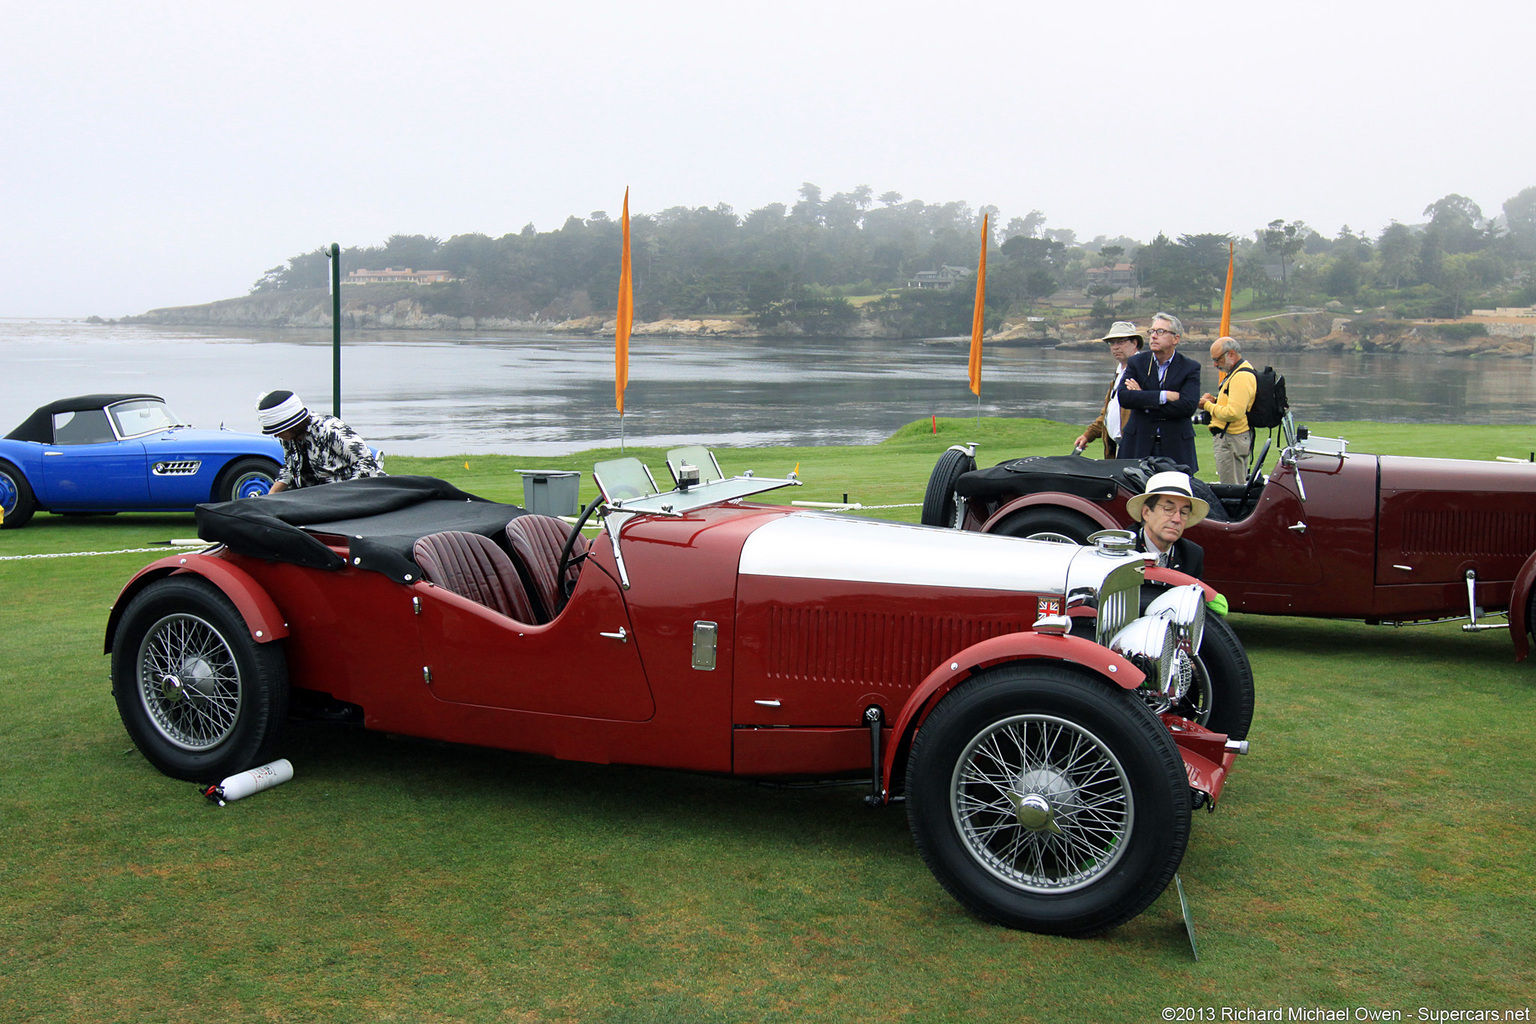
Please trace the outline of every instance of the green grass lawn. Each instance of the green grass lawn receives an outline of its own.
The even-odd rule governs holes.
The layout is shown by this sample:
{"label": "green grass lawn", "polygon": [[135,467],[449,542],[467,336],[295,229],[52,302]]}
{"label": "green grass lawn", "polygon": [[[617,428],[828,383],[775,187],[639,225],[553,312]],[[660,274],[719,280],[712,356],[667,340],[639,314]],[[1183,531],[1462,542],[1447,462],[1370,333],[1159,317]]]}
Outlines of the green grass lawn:
{"label": "green grass lawn", "polygon": [[[298,723],[283,746],[297,773],[291,783],[220,809],[145,763],[116,719],[101,643],[106,614],[123,582],[154,553],[0,561],[0,1014],[5,1022],[356,1022],[1159,1021],[1166,1006],[1201,1010],[1284,1007],[1383,1010],[1527,1008],[1536,992],[1536,846],[1532,829],[1536,744],[1536,664],[1515,665],[1507,633],[1463,634],[1452,624],[1398,630],[1310,620],[1234,616],[1254,664],[1258,693],[1250,756],[1240,760],[1216,814],[1198,813],[1181,874],[1197,922],[1202,960],[1193,963],[1172,891],[1134,922],[1095,940],[1063,940],[1007,931],[972,919],[931,878],[913,848],[902,808],[864,809],[859,789],[788,789],[652,770],[577,764]],[[945,445],[978,438],[983,465],[1016,455],[1066,452],[1078,427],[1037,421],[941,420],[937,437],[926,420],[873,447],[722,450],[725,471],[780,475],[798,465],[806,485],[786,497],[911,506]],[[195,533],[191,515],[39,516],[25,529],[0,533],[0,555],[128,550]],[[1478,457],[1527,454],[1530,427],[1416,427],[1332,424],[1315,432],[1349,437],[1355,450]],[[519,467],[581,468],[586,499],[594,452],[570,457],[391,458],[390,471],[432,473],[490,498],[520,500]],[[630,449],[662,475],[660,453]],[[915,521],[912,506],[876,513]]]}

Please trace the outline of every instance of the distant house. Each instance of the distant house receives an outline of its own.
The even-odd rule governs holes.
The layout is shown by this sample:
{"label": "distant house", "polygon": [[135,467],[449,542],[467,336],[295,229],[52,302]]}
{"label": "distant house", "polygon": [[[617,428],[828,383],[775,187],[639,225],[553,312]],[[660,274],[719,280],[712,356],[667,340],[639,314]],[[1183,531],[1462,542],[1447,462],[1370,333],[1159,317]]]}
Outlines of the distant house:
{"label": "distant house", "polygon": [[1116,288],[1128,288],[1137,286],[1134,265],[1129,263],[1119,263],[1109,267],[1090,268],[1086,272],[1087,285],[1092,286],[1112,286]]}
{"label": "distant house", "polygon": [[945,265],[936,271],[918,271],[907,283],[907,288],[930,288],[947,289],[973,272],[968,268]]}
{"label": "distant house", "polygon": [[455,280],[446,270],[427,270],[417,271],[407,268],[398,270],[391,267],[383,270],[353,270],[347,276],[347,284],[395,283],[426,284],[449,282]]}

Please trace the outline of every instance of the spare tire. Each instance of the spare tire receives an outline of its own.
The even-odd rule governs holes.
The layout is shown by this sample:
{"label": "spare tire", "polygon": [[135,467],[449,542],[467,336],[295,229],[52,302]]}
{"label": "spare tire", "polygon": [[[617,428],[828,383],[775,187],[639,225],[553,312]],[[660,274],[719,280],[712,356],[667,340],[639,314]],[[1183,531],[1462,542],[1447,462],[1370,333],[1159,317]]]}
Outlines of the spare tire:
{"label": "spare tire", "polygon": [[955,483],[962,474],[975,470],[976,464],[974,457],[966,448],[952,447],[941,455],[930,477],[922,509],[921,524],[930,526],[957,527],[961,524],[956,522]]}

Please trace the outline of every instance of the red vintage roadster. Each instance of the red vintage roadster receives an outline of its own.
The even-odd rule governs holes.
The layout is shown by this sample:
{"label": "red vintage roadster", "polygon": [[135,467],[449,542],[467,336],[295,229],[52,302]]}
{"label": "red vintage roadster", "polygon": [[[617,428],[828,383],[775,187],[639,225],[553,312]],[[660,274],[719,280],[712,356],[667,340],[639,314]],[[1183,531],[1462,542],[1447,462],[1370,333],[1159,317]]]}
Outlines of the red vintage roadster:
{"label": "red vintage roadster", "polygon": [[[320,706],[381,731],[601,763],[636,764],[773,779],[870,779],[870,805],[904,800],[920,853],[945,888],[978,915],[1013,927],[1075,936],[1106,930],[1142,912],[1173,878],[1187,844],[1192,808],[1215,803],[1246,740],[1201,727],[1189,692],[1203,685],[1204,591],[1186,579],[1140,612],[1145,562],[1114,538],[1093,548],[1034,542],[752,503],[742,499],[799,481],[723,475],[707,449],[678,449],[667,462],[677,486],[661,493],[644,465],[630,458],[597,465],[598,496],[575,524],[476,498],[430,477],[367,479],[200,507],[197,527],[209,550],[164,558],[136,574],[116,601],[107,628],[115,700],[126,729],[150,763],[173,777],[207,782],[275,757],[291,709]],[[602,531],[589,543],[582,528],[590,518]]]}
{"label": "red vintage roadster", "polygon": [[[1263,445],[1247,483],[1226,486],[1196,483],[1213,511],[1187,534],[1205,550],[1205,580],[1228,598],[1232,611],[1349,619],[1398,624],[1465,617],[1467,630],[1509,629],[1519,659],[1524,659],[1536,606],[1536,464],[1350,454],[1345,440],[1312,436],[1288,421],[1281,427],[1282,450],[1273,473],[1261,473],[1271,444]],[[1082,542],[1098,530],[1132,528],[1125,504],[1161,466],[1154,460],[1091,460],[1076,455],[1021,458],[977,471],[974,446],[954,446],[941,456],[928,483],[922,522],[976,532]],[[1490,613],[1502,613],[1506,621],[1484,622]]]}

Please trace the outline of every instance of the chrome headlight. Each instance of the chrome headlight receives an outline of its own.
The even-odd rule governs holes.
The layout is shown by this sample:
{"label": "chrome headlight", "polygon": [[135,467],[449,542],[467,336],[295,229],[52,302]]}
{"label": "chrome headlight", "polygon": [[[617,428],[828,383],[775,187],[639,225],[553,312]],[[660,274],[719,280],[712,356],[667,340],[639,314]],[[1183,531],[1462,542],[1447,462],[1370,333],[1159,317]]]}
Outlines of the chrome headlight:
{"label": "chrome headlight", "polygon": [[1203,637],[1206,609],[1203,589],[1198,584],[1189,584],[1173,588],[1158,597],[1147,606],[1145,615],[1165,618],[1176,626],[1181,643],[1191,655],[1199,651]]}
{"label": "chrome headlight", "polygon": [[1119,631],[1111,641],[1109,648],[1135,665],[1147,676],[1137,691],[1155,712],[1161,712],[1176,704],[1187,693],[1193,678],[1193,659],[1181,642],[1178,624],[1163,615],[1148,615],[1137,619]]}
{"label": "chrome headlight", "polygon": [[1154,684],[1158,689],[1162,689],[1178,647],[1175,627],[1169,620],[1155,616],[1144,616],[1133,621],[1118,632],[1110,642],[1110,649],[1130,661],[1148,677],[1143,685]]}

